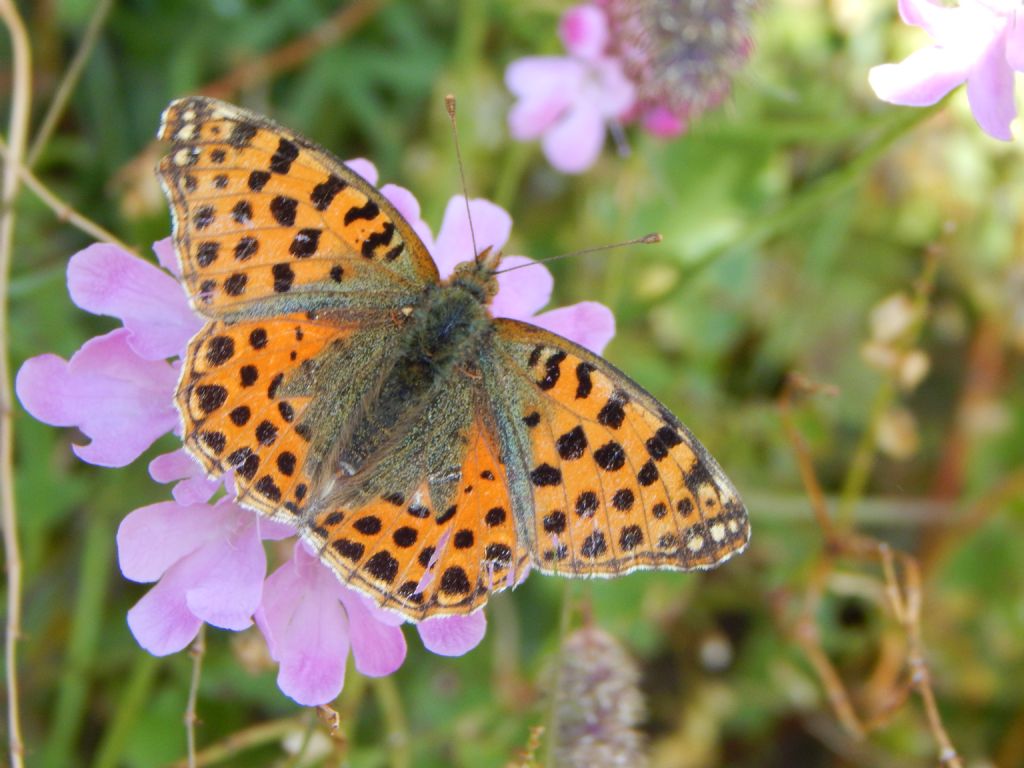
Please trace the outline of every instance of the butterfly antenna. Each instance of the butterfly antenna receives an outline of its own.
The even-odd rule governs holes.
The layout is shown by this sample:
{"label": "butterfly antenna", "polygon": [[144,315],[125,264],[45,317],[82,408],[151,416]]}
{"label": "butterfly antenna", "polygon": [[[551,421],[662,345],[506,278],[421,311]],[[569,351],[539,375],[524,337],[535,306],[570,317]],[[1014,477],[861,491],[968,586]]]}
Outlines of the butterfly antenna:
{"label": "butterfly antenna", "polygon": [[449,114],[463,193],[472,243],[474,260],[479,260],[480,255],[475,236],[475,232],[472,219],[461,151],[457,128],[456,115],[456,100],[454,94],[446,94],[445,100],[446,109]]}
{"label": "butterfly antenna", "polygon": [[592,253],[610,250],[632,245],[661,243],[662,239],[661,233],[651,233],[642,237],[622,242],[582,249],[552,256],[496,271],[494,274],[501,274],[547,262]]}

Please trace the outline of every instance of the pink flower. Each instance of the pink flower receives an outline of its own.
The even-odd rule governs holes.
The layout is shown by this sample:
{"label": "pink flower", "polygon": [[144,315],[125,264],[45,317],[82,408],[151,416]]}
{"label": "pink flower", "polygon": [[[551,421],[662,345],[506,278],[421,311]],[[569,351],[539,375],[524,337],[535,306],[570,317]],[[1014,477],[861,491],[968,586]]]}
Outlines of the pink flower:
{"label": "pink flower", "polygon": [[311,706],[325,703],[335,699],[342,689],[347,656],[351,647],[358,672],[371,676],[382,676],[393,672],[405,661],[406,645],[402,631],[388,622],[379,621],[362,596],[347,588],[307,550],[304,544],[298,542],[292,558],[266,578],[262,603],[256,613],[256,621],[267,642],[271,657],[279,663],[278,684],[282,691],[300,704]]}
{"label": "pink flower", "polygon": [[526,57],[513,62],[506,70],[505,79],[508,88],[518,100],[509,113],[509,126],[512,137],[520,141],[540,138],[545,156],[556,169],[566,173],[580,173],[594,164],[603,146],[606,126],[619,124],[635,103],[635,89],[624,73],[620,62],[605,52],[608,35],[607,19],[600,9],[590,4],[570,8],[561,19],[560,34],[569,56]]}
{"label": "pink flower", "polygon": [[84,461],[106,467],[122,467],[134,461],[159,437],[177,427],[179,418],[172,400],[178,374],[165,360],[144,360],[133,352],[129,340],[131,331],[122,328],[90,340],[67,361],[49,353],[27,360],[16,376],[15,386],[18,397],[27,411],[41,421],[57,426],[76,426],[92,441],[87,445],[73,445],[73,452]]}
{"label": "pink flower", "polygon": [[[264,519],[230,501],[234,493],[230,475],[212,481],[182,449],[155,457],[148,466],[154,481],[174,484],[173,499],[129,512],[117,532],[118,553],[123,575],[134,581],[156,583],[128,613],[128,626],[141,646],[157,656],[175,652],[189,645],[203,622],[229,630],[241,630],[256,621],[279,668],[279,687],[303,705],[331,701],[342,688],[347,654],[351,649],[357,670],[366,675],[388,675],[403,663],[406,649],[401,616],[377,608],[368,598],[344,585],[300,544],[291,558],[268,577],[264,540],[278,540],[294,534],[293,529]],[[50,354],[32,358],[23,365],[16,378],[17,395],[30,414],[47,424],[78,427],[92,442],[73,448],[81,460],[104,466],[124,466],[134,461],[165,433],[179,429],[179,418],[173,403],[179,365],[190,337],[204,322],[189,307],[186,296],[172,275],[178,269],[168,240],[153,246],[159,262],[167,271],[109,245],[93,245],[72,257],[68,270],[69,289],[75,302],[87,311],[118,317],[124,326],[88,342],[67,361]],[[545,266],[537,265],[498,276],[500,289],[491,308],[496,315],[528,319],[600,352],[615,331],[610,310],[591,301],[534,315],[550,300],[553,280]],[[381,189],[422,237],[445,278],[457,262],[474,258],[463,198],[451,199],[436,240],[421,216],[418,202],[407,189],[387,184]],[[425,648],[440,655],[462,655],[478,645],[486,632],[486,620],[481,610],[472,615],[431,619],[416,625]],[[506,211],[484,200],[470,201],[479,247],[503,248],[512,223]],[[349,164],[372,183],[376,183],[377,170],[364,159]],[[512,256],[502,262],[504,266],[532,263],[524,257]],[[228,496],[209,504],[223,483]]]}
{"label": "pink flower", "polygon": [[904,22],[925,29],[936,44],[916,52],[897,64],[884,64],[872,68],[869,74],[869,83],[879,98],[890,103],[909,106],[926,106],[936,103],[953,89],[966,81],[968,98],[974,118],[985,132],[997,139],[1012,140],[1010,125],[1016,114],[1014,91],[1014,72],[1024,71],[1024,9],[1017,0],[961,0],[959,8],[944,7],[925,0],[899,0],[899,11]]}
{"label": "pink flower", "polygon": [[265,520],[223,498],[217,505],[197,504],[184,506],[174,502],[162,502],[135,510],[122,521],[117,534],[118,555],[122,572],[126,578],[141,582],[159,582],[128,611],[128,625],[140,645],[151,653],[160,656],[179,651],[192,642],[202,622],[232,630],[241,630],[251,625],[253,615],[261,601],[266,570],[266,558],[261,539],[282,539],[294,533],[290,528]]}
{"label": "pink flower", "polygon": [[566,173],[579,173],[593,165],[603,145],[605,128],[639,122],[646,131],[662,137],[674,137],[685,131],[693,119],[725,100],[735,76],[751,52],[750,20],[755,0],[722,0],[700,3],[681,3],[676,0],[597,0],[570,8],[561,19],[559,32],[569,56],[526,57],[513,62],[506,70],[506,84],[517,100],[509,115],[510,134],[517,140],[541,139],[545,155],[555,168]]}

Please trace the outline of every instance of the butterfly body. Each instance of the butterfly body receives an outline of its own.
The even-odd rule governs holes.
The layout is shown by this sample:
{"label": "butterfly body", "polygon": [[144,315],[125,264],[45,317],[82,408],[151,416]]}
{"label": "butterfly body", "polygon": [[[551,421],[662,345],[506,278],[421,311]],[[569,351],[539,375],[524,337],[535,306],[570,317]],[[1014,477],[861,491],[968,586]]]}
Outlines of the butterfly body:
{"label": "butterfly body", "polygon": [[189,345],[177,393],[185,445],[213,476],[233,470],[239,503],[294,526],[343,581],[413,620],[476,610],[494,593],[519,583],[527,567],[570,576],[614,576],[645,568],[688,570],[711,567],[745,548],[750,533],[746,512],[733,486],[703,446],[665,407],[608,362],[566,339],[525,323],[491,316],[487,306],[498,290],[494,272],[501,256],[486,247],[444,282],[421,240],[383,195],[330,154],[259,115],[198,96],[173,102],[165,114],[159,135],[173,143],[158,171],[174,214],[174,239],[193,306],[209,320]]}
{"label": "butterfly body", "polygon": [[[281,394],[309,397],[323,404],[322,413],[311,412],[310,419],[321,426],[308,459],[311,473],[324,480],[312,484],[321,491],[306,507],[306,518],[312,520],[320,510],[340,504],[360,505],[377,496],[412,496],[424,473],[429,480],[433,500],[447,509],[461,464],[459,437],[465,430],[471,407],[467,398],[482,396],[471,391],[479,377],[479,360],[488,353],[493,326],[483,301],[487,294],[467,287],[464,280],[427,287],[417,301],[392,313],[391,322],[357,332],[310,361],[309,369],[283,381]],[[352,358],[379,359],[378,366],[362,384],[352,382]],[[407,435],[429,433],[434,435],[427,450]],[[484,281],[473,281],[474,289]]]}

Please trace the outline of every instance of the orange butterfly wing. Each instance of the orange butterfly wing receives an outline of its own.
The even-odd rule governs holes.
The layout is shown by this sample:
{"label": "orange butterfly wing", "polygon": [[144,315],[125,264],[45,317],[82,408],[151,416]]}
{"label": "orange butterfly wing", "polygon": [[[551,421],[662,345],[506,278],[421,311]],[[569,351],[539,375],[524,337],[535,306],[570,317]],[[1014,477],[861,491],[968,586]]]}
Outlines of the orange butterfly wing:
{"label": "orange butterfly wing", "polygon": [[394,609],[415,621],[431,616],[469,613],[485,604],[489,595],[517,585],[531,556],[518,537],[499,445],[485,420],[475,414],[464,434],[465,455],[457,471],[460,483],[455,497],[440,509],[432,499],[426,480],[409,498],[389,496],[353,510],[341,506],[319,515],[308,536],[321,551],[322,558],[336,570],[342,581],[371,595],[382,607]]}
{"label": "orange butterfly wing", "polygon": [[737,492],[710,454],[671,413],[648,393],[606,361],[557,335],[521,322],[500,319],[496,321],[501,362],[494,374],[519,378],[513,400],[507,403],[508,416],[523,425],[527,436],[519,450],[518,482],[528,499],[521,504],[533,550],[534,564],[543,572],[574,576],[614,576],[645,568],[688,570],[710,568],[746,548],[750,531],[746,510]]}
{"label": "orange butterfly wing", "polygon": [[189,97],[172,102],[163,115],[158,137],[171,142],[171,151],[158,165],[158,174],[173,212],[174,240],[182,267],[183,278],[196,310],[208,316],[267,314],[340,305],[377,309],[384,305],[398,306],[438,278],[437,268],[417,235],[386,199],[360,176],[313,143],[258,114],[206,97]]}

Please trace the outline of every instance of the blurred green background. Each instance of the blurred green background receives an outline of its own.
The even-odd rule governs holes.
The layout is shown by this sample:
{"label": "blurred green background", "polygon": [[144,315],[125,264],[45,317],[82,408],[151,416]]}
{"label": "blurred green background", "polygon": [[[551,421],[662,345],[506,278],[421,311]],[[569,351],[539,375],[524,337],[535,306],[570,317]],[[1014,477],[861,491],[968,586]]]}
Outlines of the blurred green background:
{"label": "blurred green background", "polygon": [[[577,178],[556,174],[534,146],[508,139],[503,67],[519,56],[561,51],[554,29],[567,4],[545,0],[204,0],[111,2],[36,0],[19,3],[33,41],[33,128],[37,127],[83,40],[91,47],[65,111],[35,159],[34,173],[64,201],[142,252],[169,232],[168,213],[151,170],[160,151],[153,141],[161,111],[171,98],[203,91],[263,112],[344,157],[370,157],[382,177],[412,189],[434,229],[460,181],[442,95],[456,93],[468,191],[505,205],[516,222],[508,251],[542,257],[660,231],[664,243],[555,262],[556,305],[594,298],[613,308],[619,327],[606,356],[669,405],[708,446],[745,496],[754,530],[750,551],[710,574],[639,574],[608,582],[572,584],[540,575],[490,602],[488,636],[477,650],[458,660],[429,655],[409,631],[409,658],[393,678],[368,682],[351,670],[337,708],[344,739],[332,741],[315,717],[280,694],[259,633],[209,632],[198,701],[200,749],[225,748],[217,765],[492,766],[523,760],[531,728],[547,724],[564,614],[575,627],[586,617],[621,640],[640,665],[650,759],[653,766],[925,766],[937,764],[937,746],[916,694],[902,702],[893,691],[907,678],[905,637],[887,608],[879,568],[842,558],[822,576],[823,545],[777,405],[787,374],[796,370],[834,390],[796,397],[792,411],[831,506],[861,531],[918,556],[923,572],[922,640],[945,725],[969,766],[1024,766],[1024,467],[1024,267],[1020,210],[1024,201],[1022,145],[989,140],[973,122],[960,91],[937,110],[911,110],[878,103],[866,85],[869,66],[899,59],[927,41],[898,23],[894,0],[780,0],[763,4],[756,21],[754,55],[725,106],[670,143],[631,130],[627,157],[608,147],[597,166]],[[168,496],[146,476],[144,460],[122,471],[79,464],[68,449],[76,434],[38,424],[20,409],[15,413],[17,492],[25,573],[24,638],[19,650],[24,727],[30,766],[158,766],[184,759],[190,655],[155,660],[137,647],[124,614],[146,587],[124,581],[115,563],[114,532],[125,512]],[[114,326],[73,307],[63,281],[67,258],[91,241],[24,190],[18,200],[8,339],[14,366],[43,351],[69,356],[88,338]],[[865,719],[885,711],[884,724],[862,740],[844,729],[794,632],[812,582],[829,588],[813,612],[824,650]],[[914,297],[930,259],[936,268],[932,289],[916,308],[895,296]],[[5,125],[12,83],[7,65],[0,74]],[[919,383],[905,366],[929,366]]]}

